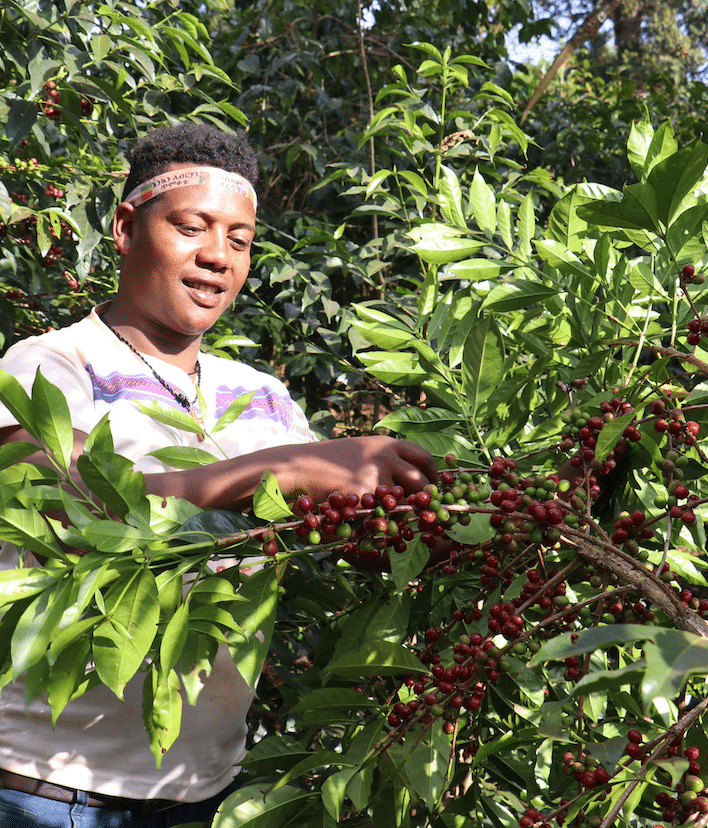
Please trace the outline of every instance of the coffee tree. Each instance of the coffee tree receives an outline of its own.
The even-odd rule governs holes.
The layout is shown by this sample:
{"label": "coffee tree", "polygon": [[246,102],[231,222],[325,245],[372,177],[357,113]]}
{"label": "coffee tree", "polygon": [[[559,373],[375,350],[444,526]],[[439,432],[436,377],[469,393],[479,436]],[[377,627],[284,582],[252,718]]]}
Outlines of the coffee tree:
{"label": "coffee tree", "polygon": [[[311,814],[311,824],[520,825],[702,824],[705,820],[705,691],[704,462],[700,431],[705,422],[704,292],[707,146],[699,140],[680,148],[668,122],[655,131],[647,121],[634,124],[627,140],[628,157],[638,180],[621,191],[586,183],[563,193],[542,224],[537,219],[539,178],[506,161],[508,139],[524,140],[504,118],[502,91],[488,86],[479,91],[497,104],[470,129],[460,112],[431,114],[425,106],[425,83],[466,84],[471,62],[430,49],[413,83],[402,74],[379,98],[392,100],[369,131],[404,148],[399,168],[380,171],[351,189],[371,199],[359,212],[377,212],[388,233],[377,244],[401,265],[413,251],[420,263],[405,283],[400,276],[381,300],[358,304],[351,337],[367,370],[389,389],[395,408],[379,425],[427,446],[441,460],[440,484],[407,498],[381,490],[357,503],[337,492],[323,505],[300,502],[296,537],[336,549],[365,568],[386,559],[391,573],[367,578],[343,608],[326,590],[304,594],[299,574],[289,599],[290,661],[274,647],[270,693],[263,687],[263,730],[276,731],[254,744],[245,766],[264,777],[235,796],[215,824],[237,825],[258,790],[284,824]],[[316,593],[324,619],[320,632],[302,618]],[[422,388],[423,405],[404,405],[402,388]],[[332,586],[341,584],[342,564],[332,570]],[[474,153],[459,150],[472,136]]]}
{"label": "coffee tree", "polygon": [[[115,455],[107,422],[91,434],[77,468],[89,496],[70,479],[71,427],[66,402],[40,372],[29,396],[7,375],[0,376],[0,397],[47,453],[47,466],[22,462],[37,446],[17,443],[0,448],[0,538],[25,549],[26,567],[0,574],[0,687],[23,675],[30,697],[46,697],[57,717],[70,700],[103,683],[120,696],[128,680],[143,671],[146,744],[158,763],[178,734],[183,702],[194,703],[220,643],[227,643],[246,680],[259,688],[240,788],[222,805],[213,826],[518,826],[522,827],[705,824],[708,745],[704,727],[708,597],[704,569],[706,354],[704,350],[708,146],[699,140],[680,147],[669,124],[634,123],[626,143],[636,181],[620,191],[589,183],[563,188],[542,171],[523,167],[526,137],[513,121],[508,93],[486,80],[482,61],[420,45],[424,57],[415,74],[397,68],[364,139],[388,144],[397,166],[367,174],[348,166],[331,173],[355,203],[352,225],[376,214],[378,231],[366,244],[337,245],[343,268],[379,274],[377,293],[355,305],[339,331],[352,346],[335,354],[345,372],[365,371],[387,397],[388,413],[376,426],[416,440],[439,459],[439,482],[413,494],[382,487],[361,497],[333,491],[325,503],[285,503],[271,474],[265,475],[249,515],[201,511],[185,501],[151,497],[127,460]],[[219,425],[206,437],[215,454],[165,448],[158,458],[172,468],[213,461],[218,455]],[[153,406],[145,412],[189,431],[199,427],[188,417]],[[446,109],[468,89],[472,107]],[[248,400],[240,400],[220,423],[237,418]]]}

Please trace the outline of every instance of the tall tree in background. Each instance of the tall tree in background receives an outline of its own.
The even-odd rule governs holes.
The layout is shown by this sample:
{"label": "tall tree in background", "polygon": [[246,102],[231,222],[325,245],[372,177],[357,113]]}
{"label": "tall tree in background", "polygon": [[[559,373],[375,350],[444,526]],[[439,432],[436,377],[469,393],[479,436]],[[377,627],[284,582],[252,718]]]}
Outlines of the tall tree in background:
{"label": "tall tree in background", "polygon": [[554,62],[535,76],[522,70],[515,74],[515,84],[523,76],[532,93],[525,96],[521,86],[513,86],[517,99],[527,98],[521,118],[538,143],[540,152],[531,154],[532,161],[544,163],[566,182],[592,179],[617,187],[633,175],[624,160],[623,147],[616,138],[647,112],[672,121],[679,135],[692,136],[704,131],[705,74],[708,67],[708,5],[705,1],[660,3],[649,0],[609,0],[592,5],[571,0],[541,0],[533,5],[536,16],[547,15],[556,21],[562,44]]}

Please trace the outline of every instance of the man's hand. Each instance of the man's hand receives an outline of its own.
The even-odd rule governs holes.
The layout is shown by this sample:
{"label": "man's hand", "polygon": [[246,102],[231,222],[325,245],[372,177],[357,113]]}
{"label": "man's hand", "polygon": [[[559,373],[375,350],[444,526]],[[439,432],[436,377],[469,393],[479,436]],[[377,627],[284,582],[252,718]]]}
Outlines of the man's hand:
{"label": "man's hand", "polygon": [[360,494],[374,491],[377,485],[401,485],[406,493],[420,491],[426,484],[437,482],[437,467],[430,453],[411,442],[383,436],[366,436],[330,440],[314,443],[288,445],[270,448],[198,468],[181,471],[145,475],[148,491],[164,496],[172,494],[186,499],[202,508],[243,509],[249,507],[256,488],[266,470],[274,472],[286,501],[294,501],[299,494],[308,494],[317,502],[323,502],[332,491]]}
{"label": "man's hand", "polygon": [[290,456],[282,469],[273,468],[286,497],[303,493],[309,495],[318,502],[324,500],[333,490],[361,495],[367,492],[373,492],[378,485],[399,485],[408,493],[420,491],[427,483],[436,483],[438,475],[434,459],[428,452],[412,442],[383,436],[363,436],[365,437],[342,438],[316,443],[286,447]]}

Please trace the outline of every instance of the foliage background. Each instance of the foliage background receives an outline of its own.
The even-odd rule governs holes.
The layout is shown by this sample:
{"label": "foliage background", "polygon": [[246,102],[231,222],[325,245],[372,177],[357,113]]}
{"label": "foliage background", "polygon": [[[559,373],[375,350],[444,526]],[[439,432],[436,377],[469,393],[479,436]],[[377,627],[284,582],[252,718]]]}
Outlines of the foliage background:
{"label": "foliage background", "polygon": [[[323,433],[357,433],[376,424],[421,442],[441,461],[449,451],[483,479],[494,456],[520,457],[522,474],[548,474],[564,461],[558,442],[569,402],[594,413],[617,392],[634,407],[625,422],[604,432],[608,456],[631,420],[642,429],[642,444],[609,489],[623,509],[657,515],[665,534],[647,545],[651,572],[668,559],[674,577],[659,598],[666,638],[634,649],[641,632],[611,624],[606,610],[622,597],[620,619],[632,623],[644,616],[626,615],[627,574],[604,569],[579,537],[558,551],[545,535],[508,569],[521,580],[541,547],[572,600],[595,611],[589,637],[571,643],[561,609],[543,668],[525,685],[516,663],[499,684],[490,680],[483,712],[457,737],[437,728],[391,738],[385,716],[406,692],[396,677],[408,673],[428,629],[446,630],[439,654],[452,658],[454,613],[476,601],[487,612],[511,584],[485,584],[474,567],[491,555],[486,517],[463,536],[468,568],[437,569],[409,587],[426,555],[417,542],[390,574],[362,575],[324,559],[295,555],[280,584],[273,568],[254,585],[256,617],[246,618],[228,586],[208,584],[186,609],[175,610],[151,546],[191,517],[216,535],[242,531],[240,522],[214,526],[179,503],[166,515],[121,477],[95,484],[103,501],[119,507],[128,527],[120,537],[107,532],[105,515],[87,514],[76,504],[74,540],[108,555],[131,555],[127,574],[116,571],[107,603],[130,588],[139,609],[155,589],[161,597],[164,670],[172,677],[180,643],[218,617],[222,633],[261,624],[277,604],[275,635],[251,726],[257,746],[246,771],[253,782],[217,824],[241,824],[253,791],[271,790],[253,823],[409,825],[517,824],[531,805],[584,826],[614,819],[657,821],[654,795],[684,785],[685,753],[671,754],[670,728],[695,722],[705,696],[699,674],[687,695],[683,684],[703,655],[701,618],[688,628],[675,612],[671,589],[702,591],[703,520],[677,527],[655,503],[675,481],[662,474],[662,451],[648,407],[652,394],[685,403],[702,423],[704,354],[685,347],[688,320],[705,309],[700,285],[689,302],[678,277],[684,264],[706,265],[703,121],[705,40],[700,9],[662,4],[673,25],[648,25],[660,11],[642,3],[622,4],[620,14],[639,23],[634,42],[592,43],[552,85],[522,130],[517,119],[544,69],[514,64],[504,50],[504,34],[517,25],[522,40],[550,30],[561,9],[539,4],[454,2],[317,5],[270,0],[253,3],[65,2],[7,2],[0,13],[1,187],[0,329],[5,342],[70,322],[110,291],[118,275],[107,231],[135,136],[180,116],[247,127],[262,156],[258,249],[247,291],[209,337],[208,345],[283,376]],[[107,559],[86,557],[79,571],[54,550],[62,590],[52,613],[36,605],[48,575],[6,598],[17,607],[2,622],[34,629],[41,608],[43,631],[28,663],[37,693],[52,687],[60,709],[69,685],[51,685],[52,659],[80,644],[64,635],[78,583]],[[569,743],[583,757],[589,743],[594,761],[618,774],[608,792],[576,789],[569,810],[561,757]],[[6,457],[4,512],[46,497],[46,479],[17,477]],[[626,766],[621,753],[631,724],[659,751],[648,771]],[[164,697],[154,689],[151,738],[157,755],[164,745],[156,734],[169,718],[174,736],[174,685]],[[575,693],[559,662],[583,655],[589,693]],[[650,688],[660,673],[671,677],[666,711],[650,707]],[[686,448],[691,486],[703,497],[704,455]],[[107,659],[98,678],[119,690],[134,662],[116,667]],[[52,544],[39,523],[23,526],[23,540],[48,554]],[[609,504],[592,529],[608,545],[617,510]],[[109,437],[97,434],[86,475],[110,453]],[[36,405],[61,410],[50,389],[38,387]],[[680,748],[706,746],[702,724]],[[368,648],[373,677],[357,661],[358,647]],[[486,631],[483,619],[469,618],[463,634]],[[260,535],[253,529],[244,550],[257,555]],[[11,648],[5,654],[3,681],[14,676]],[[631,698],[641,683],[645,707]],[[546,623],[531,610],[535,632]],[[679,805],[666,823],[681,823]]]}

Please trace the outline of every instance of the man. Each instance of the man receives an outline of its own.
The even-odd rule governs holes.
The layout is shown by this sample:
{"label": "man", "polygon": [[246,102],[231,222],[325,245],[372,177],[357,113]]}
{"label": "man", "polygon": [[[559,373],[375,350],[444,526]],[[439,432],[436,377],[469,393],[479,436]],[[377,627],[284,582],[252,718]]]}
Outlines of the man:
{"label": "man", "polygon": [[[230,306],[247,279],[256,218],[256,155],[242,134],[234,136],[206,126],[183,123],[151,134],[137,145],[122,199],[114,215],[113,236],[120,255],[120,281],[116,295],[74,326],[17,343],[0,363],[29,390],[38,369],[65,394],[72,414],[75,460],[93,426],[108,412],[116,451],[131,459],[144,474],[149,493],[183,497],[203,508],[240,509],[248,504],[265,470],[273,470],[287,499],[308,493],[318,502],[335,489],[360,494],[382,484],[399,484],[409,493],[436,479],[437,471],[432,457],[414,444],[379,436],[317,442],[301,411],[278,380],[238,363],[199,353],[202,336]],[[152,828],[209,819],[227,791],[245,746],[245,717],[252,697],[225,650],[220,653],[195,707],[186,707],[181,733],[157,772],[142,726],[140,682],[129,682],[123,703],[104,687],[96,688],[66,707],[53,730],[49,707],[39,699],[25,710],[22,684],[5,686],[0,700],[0,825],[67,828],[140,826]],[[253,391],[247,411],[217,437],[226,460],[187,471],[169,471],[148,452],[169,445],[189,445],[211,450],[203,435],[178,431],[143,415],[138,405],[156,399],[189,413],[207,431],[232,400]],[[0,443],[31,439],[6,409],[0,407]],[[17,551],[6,545],[0,554],[0,569],[17,566]],[[207,405],[199,411],[196,385]],[[29,460],[44,462],[41,452]]]}

